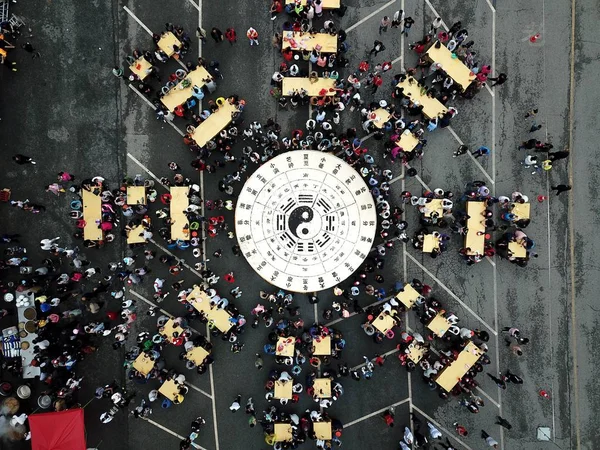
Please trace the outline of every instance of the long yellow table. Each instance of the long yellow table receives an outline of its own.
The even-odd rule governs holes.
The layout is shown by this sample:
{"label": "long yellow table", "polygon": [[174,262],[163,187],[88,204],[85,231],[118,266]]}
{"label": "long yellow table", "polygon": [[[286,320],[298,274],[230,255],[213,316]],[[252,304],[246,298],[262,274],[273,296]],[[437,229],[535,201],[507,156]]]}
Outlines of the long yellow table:
{"label": "long yellow table", "polygon": [[193,138],[197,145],[202,147],[228,125],[232,120],[232,115],[238,111],[238,108],[226,101],[219,109],[211,114],[208,118],[198,125],[196,127],[192,135]]}
{"label": "long yellow table", "polygon": [[449,393],[453,388],[462,378],[466,373],[479,359],[483,355],[483,351],[470,341],[459,355],[458,358],[443,370],[434,381]]}
{"label": "long yellow table", "polygon": [[174,54],[173,46],[176,45],[181,49],[182,45],[181,43],[172,32],[165,32],[160,39],[158,43],[158,47],[165,53],[170,57]]}
{"label": "long yellow table", "polygon": [[146,194],[144,186],[128,186],[127,189],[127,203],[130,205],[134,205],[139,204],[146,205]]}
{"label": "long yellow table", "polygon": [[378,108],[378,109],[369,114],[375,114],[375,118],[373,120],[373,125],[380,129],[383,128],[384,124],[388,121],[391,115],[388,111],[383,108]]}
{"label": "long yellow table", "polygon": [[85,221],[84,234],[84,239],[86,240],[99,241],[103,239],[103,235],[102,231],[99,227],[101,219],[101,198],[89,191],[82,189],[83,217]]}
{"label": "long yellow table", "polygon": [[438,314],[426,327],[430,330],[440,338],[444,336],[451,324],[442,314]]}
{"label": "long yellow table", "polygon": [[275,381],[274,394],[274,398],[279,399],[291,399],[293,395],[292,389],[293,383],[291,380],[287,381],[283,381],[277,380]]}
{"label": "long yellow table", "polygon": [[[313,50],[317,45],[321,46],[320,53],[337,53],[337,36],[324,33],[318,33],[314,34],[299,32],[285,31],[283,34],[282,49],[291,48],[294,50]],[[296,46],[292,46],[290,42],[292,39],[296,44]]]}
{"label": "long yellow table", "polygon": [[150,72],[149,71],[152,66],[153,65],[149,62],[142,56],[132,64],[129,68],[140,80],[144,80],[148,76]]}
{"label": "long yellow table", "polygon": [[396,298],[409,309],[414,305],[416,301],[420,296],[419,292],[416,291],[410,284],[406,284],[401,292],[396,294]]}
{"label": "long yellow table", "polygon": [[191,293],[187,297],[187,301],[198,311],[204,313],[209,320],[213,322],[216,328],[225,333],[231,329],[234,324],[229,320],[231,316],[228,312],[223,309],[216,308],[212,308],[210,302],[210,297],[205,292],[201,291],[199,287],[195,286]]}
{"label": "long yellow table", "polygon": [[440,219],[443,215],[442,199],[432,199],[423,206],[419,208],[425,217],[430,217],[433,212],[437,213]]}
{"label": "long yellow table", "polygon": [[516,216],[516,220],[530,219],[530,203],[513,203],[511,208],[511,212]]}
{"label": "long yellow table", "polygon": [[314,380],[313,390],[314,388],[314,393],[317,398],[331,398],[331,378],[318,378]]}
{"label": "long yellow table", "polygon": [[148,375],[154,367],[155,363],[153,360],[144,353],[141,353],[136,359],[133,364],[133,368],[135,369],[143,375]]}
{"label": "long yellow table", "polygon": [[422,251],[425,253],[430,253],[435,249],[439,249],[439,238],[434,236],[433,234],[428,234],[424,236],[424,239]]}
{"label": "long yellow table", "polygon": [[313,422],[313,430],[317,439],[328,440],[332,439],[332,425],[331,421],[326,421],[322,422]]}
{"label": "long yellow table", "polygon": [[468,87],[476,77],[466,65],[461,60],[456,57],[452,57],[453,53],[448,50],[448,48],[443,45],[436,49],[435,44],[430,47],[426,54],[433,62],[441,64],[443,70],[464,90],[468,88]]}
{"label": "long yellow table", "polygon": [[[340,8],[341,4],[341,0],[323,0],[322,3],[323,9],[336,9]],[[286,0],[286,4],[292,4],[296,2],[293,0]],[[306,0],[301,0],[301,3],[304,7],[306,4]]]}
{"label": "long yellow table", "polygon": [[[467,222],[467,234],[465,238],[465,248],[470,248],[470,251],[467,251],[467,255],[474,255],[476,254],[483,255],[484,251],[485,237],[485,225],[481,223],[486,221],[483,215],[485,210],[485,206],[484,202],[478,201],[468,201],[466,207],[467,213],[470,217]],[[478,231],[483,234],[478,235]]]}
{"label": "long yellow table", "polygon": [[318,78],[318,80],[313,83],[311,83],[309,78],[305,77],[304,78],[298,77],[284,77],[282,84],[282,95],[287,96],[291,96],[295,90],[306,89],[308,96],[320,96],[320,91],[324,89],[326,90],[325,96],[334,96],[336,92],[333,90],[335,87],[335,80],[330,78]]}
{"label": "long yellow table", "polygon": [[194,347],[194,348],[186,353],[186,359],[187,359],[197,365],[201,365],[209,354],[209,352],[203,348],[201,347]]}
{"label": "long yellow table", "polygon": [[190,86],[183,88],[182,80],[165,95],[161,99],[161,101],[171,112],[178,106],[186,102],[193,94],[193,87],[197,86],[201,88],[206,84],[204,80],[211,77],[204,67],[199,66],[194,70],[188,73],[184,80],[190,80]]}
{"label": "long yellow table", "polygon": [[185,240],[189,240],[189,222],[184,212],[189,205],[189,201],[188,197],[189,187],[185,186],[174,186],[170,188],[171,199],[170,206],[170,216],[172,220],[171,229],[171,238],[174,240],[178,239]]}
{"label": "long yellow table", "polygon": [[[428,97],[427,95],[421,94],[421,89],[416,80],[412,77],[408,77],[405,81],[401,82],[396,86],[404,88],[404,95],[408,96],[413,102],[423,105],[423,114],[429,118],[434,118],[447,112],[447,108],[435,98]],[[410,84],[409,80],[413,80],[413,84]]]}
{"label": "long yellow table", "polygon": [[405,130],[401,135],[400,139],[396,143],[405,153],[413,151],[419,143],[419,139],[415,136],[409,130]]}
{"label": "long yellow table", "polygon": [[144,231],[144,227],[141,225],[137,225],[136,227],[132,229],[127,232],[127,243],[130,244],[145,243],[146,241],[142,235],[141,235]]}
{"label": "long yellow table", "polygon": [[525,247],[517,242],[513,241],[509,242],[508,248],[514,257],[519,258],[524,258],[527,256],[527,252]]}

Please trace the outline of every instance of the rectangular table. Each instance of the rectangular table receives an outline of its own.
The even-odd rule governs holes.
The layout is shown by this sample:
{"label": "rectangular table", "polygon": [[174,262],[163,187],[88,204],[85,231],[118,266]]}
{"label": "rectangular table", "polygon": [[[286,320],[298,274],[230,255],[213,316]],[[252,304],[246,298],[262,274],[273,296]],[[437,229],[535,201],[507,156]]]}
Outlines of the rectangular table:
{"label": "rectangular table", "polygon": [[439,337],[443,337],[446,332],[451,325],[451,324],[442,314],[438,314],[426,327]]}
{"label": "rectangular table", "polygon": [[[302,32],[283,31],[282,49],[291,48],[298,51],[306,49],[307,50],[313,50],[317,45],[321,46],[320,53],[337,53],[337,36],[324,33],[319,33],[313,34]],[[296,46],[291,46],[290,40],[293,40],[296,44]]]}
{"label": "rectangular table", "polygon": [[190,82],[189,87],[183,87],[182,80],[175,86],[169,90],[169,92],[161,98],[161,102],[172,112],[178,106],[185,103],[193,94],[193,87],[197,86],[201,88],[206,84],[205,79],[212,78],[203,66],[199,66],[194,70],[189,72],[184,80],[189,80]]}
{"label": "rectangular table", "polygon": [[167,56],[171,57],[175,53],[173,47],[175,44],[181,49],[182,45],[181,43],[172,32],[165,32],[162,36],[158,42],[158,46]]}
{"label": "rectangular table", "polygon": [[443,71],[444,71],[461,87],[464,92],[476,77],[471,71],[459,58],[451,56],[454,54],[443,45],[438,48],[434,45],[429,48],[426,54],[433,62],[440,63]]}
{"label": "rectangular table", "polygon": [[439,385],[449,393],[453,388],[466,373],[479,359],[483,355],[483,351],[470,341],[459,355],[457,359],[439,373],[435,381]]}
{"label": "rectangular table", "polygon": [[434,236],[433,234],[428,234],[424,236],[423,249],[421,250],[425,253],[430,253],[435,249],[439,249],[439,238]]}
{"label": "rectangular table", "polygon": [[133,364],[133,368],[135,369],[143,375],[148,375],[154,367],[155,363],[153,360],[144,353],[141,353],[136,359]]}
{"label": "rectangular table", "polygon": [[277,356],[293,357],[294,355],[295,341],[295,337],[279,337],[277,342],[276,353]]}
{"label": "rectangular table", "polygon": [[313,430],[317,439],[328,440],[332,439],[332,425],[331,421],[326,421],[322,422],[313,422]]}
{"label": "rectangular table", "polygon": [[443,215],[442,199],[431,199],[427,204],[420,208],[422,212],[425,217],[431,217],[431,212],[436,212],[440,219]]}
{"label": "rectangular table", "polygon": [[209,354],[209,352],[202,347],[195,347],[186,353],[186,358],[190,361],[197,365],[201,365]]}
{"label": "rectangular table", "polygon": [[[465,248],[470,248],[470,251],[467,251],[467,255],[474,255],[476,254],[483,255],[484,251],[485,235],[485,226],[481,222],[485,221],[483,214],[485,210],[485,203],[478,201],[468,201],[466,207],[466,212],[470,217],[467,222],[467,234],[465,238]],[[476,233],[483,232],[480,236]]]}
{"label": "rectangular table", "polygon": [[144,227],[141,225],[137,225],[137,226],[127,232],[127,244],[130,244],[145,243],[146,241],[142,235],[141,235],[144,231]]}
{"label": "rectangular table", "polygon": [[293,439],[292,432],[292,428],[291,424],[287,423],[275,423],[274,428],[275,441],[278,442],[286,441],[290,441]]}
{"label": "rectangular table", "polygon": [[384,334],[395,325],[395,322],[391,315],[385,314],[382,312],[373,320],[372,325],[378,330]]}
{"label": "rectangular table", "polygon": [[164,382],[159,389],[159,393],[160,393],[169,399],[169,400],[174,401],[177,396],[180,395],[179,392],[178,385],[175,381],[171,379]]}
{"label": "rectangular table", "polygon": [[408,348],[409,352],[408,353],[408,358],[416,364],[422,359],[425,353],[425,349],[423,346],[414,344],[415,343],[411,343]]}
{"label": "rectangular table", "polygon": [[323,95],[328,96],[334,96],[337,92],[329,90],[335,88],[335,80],[330,78],[319,78],[313,83],[311,83],[309,78],[305,77],[284,77],[282,84],[282,95],[287,96],[291,96],[295,90],[306,89],[308,96],[320,96],[320,91],[324,89],[328,91]]}
{"label": "rectangular table", "polygon": [[174,340],[173,333],[176,332],[180,334],[184,331],[184,329],[175,323],[173,319],[169,319],[165,324],[161,333],[165,338],[168,342],[172,343]]}
{"label": "rectangular table", "polygon": [[402,151],[406,153],[408,152],[412,152],[420,142],[418,138],[411,133],[410,130],[405,130],[401,135],[400,139],[395,144],[402,148]]}
{"label": "rectangular table", "polygon": [[275,381],[274,394],[274,398],[279,399],[291,399],[293,394],[292,390],[293,382],[291,381],[283,381],[278,380]]}
{"label": "rectangular table", "polygon": [[85,240],[99,241],[103,239],[103,234],[99,226],[101,219],[101,198],[93,193],[82,188],[83,219],[85,220],[84,235]]}
{"label": "rectangular table", "polygon": [[233,323],[229,320],[231,316],[226,310],[210,306],[210,297],[198,287],[196,286],[187,297],[187,301],[199,312],[203,312],[206,316],[214,325],[217,329],[224,333],[228,332],[233,327]]}
{"label": "rectangular table", "polygon": [[140,204],[145,205],[147,204],[146,199],[146,194],[144,186],[128,186],[127,189],[127,203],[130,205],[135,205]]}
{"label": "rectangular table", "polygon": [[383,128],[384,124],[388,121],[391,115],[386,109],[382,108],[379,108],[373,112],[376,116],[372,123],[376,127],[380,129]]}
{"label": "rectangular table", "polygon": [[512,241],[510,242],[509,243],[508,248],[514,257],[519,258],[525,258],[527,254],[527,252],[524,246],[516,242]]}
{"label": "rectangular table", "polygon": [[171,199],[170,206],[170,216],[172,220],[171,229],[171,238],[175,240],[179,239],[184,240],[189,240],[189,222],[184,212],[189,205],[189,201],[188,197],[189,187],[185,186],[174,186],[170,188]]}
{"label": "rectangular table", "polygon": [[[341,7],[341,0],[323,0],[322,5],[323,9],[337,9]],[[292,4],[296,2],[293,0],[286,0],[286,4]],[[306,0],[301,0],[301,3],[304,7],[306,4]]]}
{"label": "rectangular table", "polygon": [[129,68],[140,80],[144,80],[148,76],[150,72],[149,71],[152,66],[153,65],[149,62],[142,56],[133,63]]}
{"label": "rectangular table", "polygon": [[322,355],[324,356],[331,355],[331,336],[324,336],[326,337],[321,337],[319,341],[313,338],[313,355],[318,355],[316,356]]}
{"label": "rectangular table", "polygon": [[396,294],[396,298],[409,309],[412,308],[416,301],[420,296],[419,292],[416,291],[411,285],[407,283],[404,287],[402,291]]}
{"label": "rectangular table", "polygon": [[232,115],[239,111],[237,107],[231,104],[226,100],[225,103],[216,111],[211,114],[208,118],[198,125],[196,126],[195,130],[192,134],[192,136],[197,145],[202,147],[228,125],[232,120]]}
{"label": "rectangular table", "polygon": [[[414,102],[423,105],[423,114],[429,118],[434,118],[447,112],[447,108],[435,98],[428,97],[427,95],[421,93],[421,89],[416,80],[412,77],[408,77],[405,81],[401,82],[396,86],[404,88],[404,94],[410,98]],[[410,85],[410,80],[415,81]]]}
{"label": "rectangular table", "polygon": [[516,220],[530,219],[530,203],[513,203],[512,206],[511,211],[516,217],[517,215]]}
{"label": "rectangular table", "polygon": [[328,378],[316,378],[313,387],[316,398],[331,398],[331,380]]}

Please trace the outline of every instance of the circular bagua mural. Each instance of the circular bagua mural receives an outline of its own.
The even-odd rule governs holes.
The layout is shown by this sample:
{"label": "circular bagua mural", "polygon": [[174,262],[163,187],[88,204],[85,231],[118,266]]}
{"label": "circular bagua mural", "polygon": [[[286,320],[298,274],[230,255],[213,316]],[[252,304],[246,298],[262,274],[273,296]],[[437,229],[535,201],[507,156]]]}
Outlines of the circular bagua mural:
{"label": "circular bagua mural", "polygon": [[347,163],[333,155],[310,150],[296,150],[279,155],[261,166],[246,182],[239,196],[235,212],[235,228],[239,244],[246,259],[256,272],[266,281],[283,289],[298,292],[315,292],[332,287],[349,277],[366,258],[372,246],[377,226],[377,216],[374,202],[367,186],[360,175]]}

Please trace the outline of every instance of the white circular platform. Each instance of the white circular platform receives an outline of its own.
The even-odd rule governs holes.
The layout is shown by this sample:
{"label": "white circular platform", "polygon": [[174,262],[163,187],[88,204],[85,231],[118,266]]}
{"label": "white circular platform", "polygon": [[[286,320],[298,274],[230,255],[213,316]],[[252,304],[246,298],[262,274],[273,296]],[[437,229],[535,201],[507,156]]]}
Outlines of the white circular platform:
{"label": "white circular platform", "polygon": [[377,225],[377,216],[374,202],[368,188],[359,173],[342,160],[332,155],[310,150],[298,150],[281,154],[261,166],[246,182],[239,196],[235,212],[235,225],[238,242],[247,261],[260,276],[270,283],[286,290],[298,292],[316,292],[332,287],[346,279],[357,269],[367,256],[373,244]]}

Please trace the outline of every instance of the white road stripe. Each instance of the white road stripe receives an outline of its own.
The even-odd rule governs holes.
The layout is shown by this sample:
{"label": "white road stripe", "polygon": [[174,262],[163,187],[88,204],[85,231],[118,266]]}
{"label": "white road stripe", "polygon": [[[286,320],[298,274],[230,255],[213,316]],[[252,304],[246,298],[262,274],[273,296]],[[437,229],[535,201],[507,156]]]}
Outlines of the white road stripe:
{"label": "white road stripe", "polygon": [[152,239],[149,240],[149,241],[164,252],[171,256],[173,256],[178,262],[183,261],[183,266],[190,270],[190,271],[196,275],[201,278],[201,274],[199,272],[189,265],[182,259],[178,257],[170,251],[162,246]]}
{"label": "white road stripe", "polygon": [[[179,434],[160,424],[150,419],[142,419],[149,423],[173,436],[178,438],[181,440],[185,439],[185,437],[180,435]],[[202,450],[208,450],[196,443],[192,442],[192,446],[197,449]]]}
{"label": "white road stripe", "polygon": [[391,0],[364,18],[360,20],[346,29],[346,33],[347,33],[358,27],[362,24],[388,7],[393,4],[397,0]]}
{"label": "white road stripe", "polygon": [[470,450],[474,450],[466,444],[461,440],[457,438],[454,434],[442,426],[436,421],[417,407],[413,405],[413,407],[417,412],[434,425],[441,431],[443,431],[446,435],[448,437],[454,440],[462,445],[465,449]]}
{"label": "white road stripe", "polygon": [[163,187],[168,191],[170,190],[169,187],[161,183],[159,178],[151,171],[144,166],[141,162],[130,153],[128,151],[127,156],[134,162],[143,170],[147,173],[153,178]]}
{"label": "white road stripe", "polygon": [[126,6],[123,6],[123,9],[140,25],[146,32],[152,36],[153,34],[151,30]]}
{"label": "white road stripe", "polygon": [[[469,150],[467,153],[472,160],[475,164],[489,181],[493,184],[494,186],[495,182],[472,154]],[[447,128],[459,144],[459,145],[463,145],[464,143],[458,136],[452,128],[452,127],[448,126]],[[491,147],[492,147],[492,163],[494,166],[495,146],[494,139],[493,137]],[[493,132],[493,136],[496,134]]]}
{"label": "white road stripe", "polygon": [[349,428],[349,427],[368,419],[382,413],[392,407],[396,407],[408,402],[409,402],[409,398],[405,399],[387,406],[381,409],[359,418],[343,425],[344,428]]}
{"label": "white road stripe", "polygon": [[[156,110],[156,109],[155,105],[150,102],[140,91],[133,86],[133,85],[129,84],[128,87],[132,90],[142,99],[154,110]],[[167,120],[166,123],[167,123],[173,127],[182,137],[186,134],[181,130],[171,121]]]}

